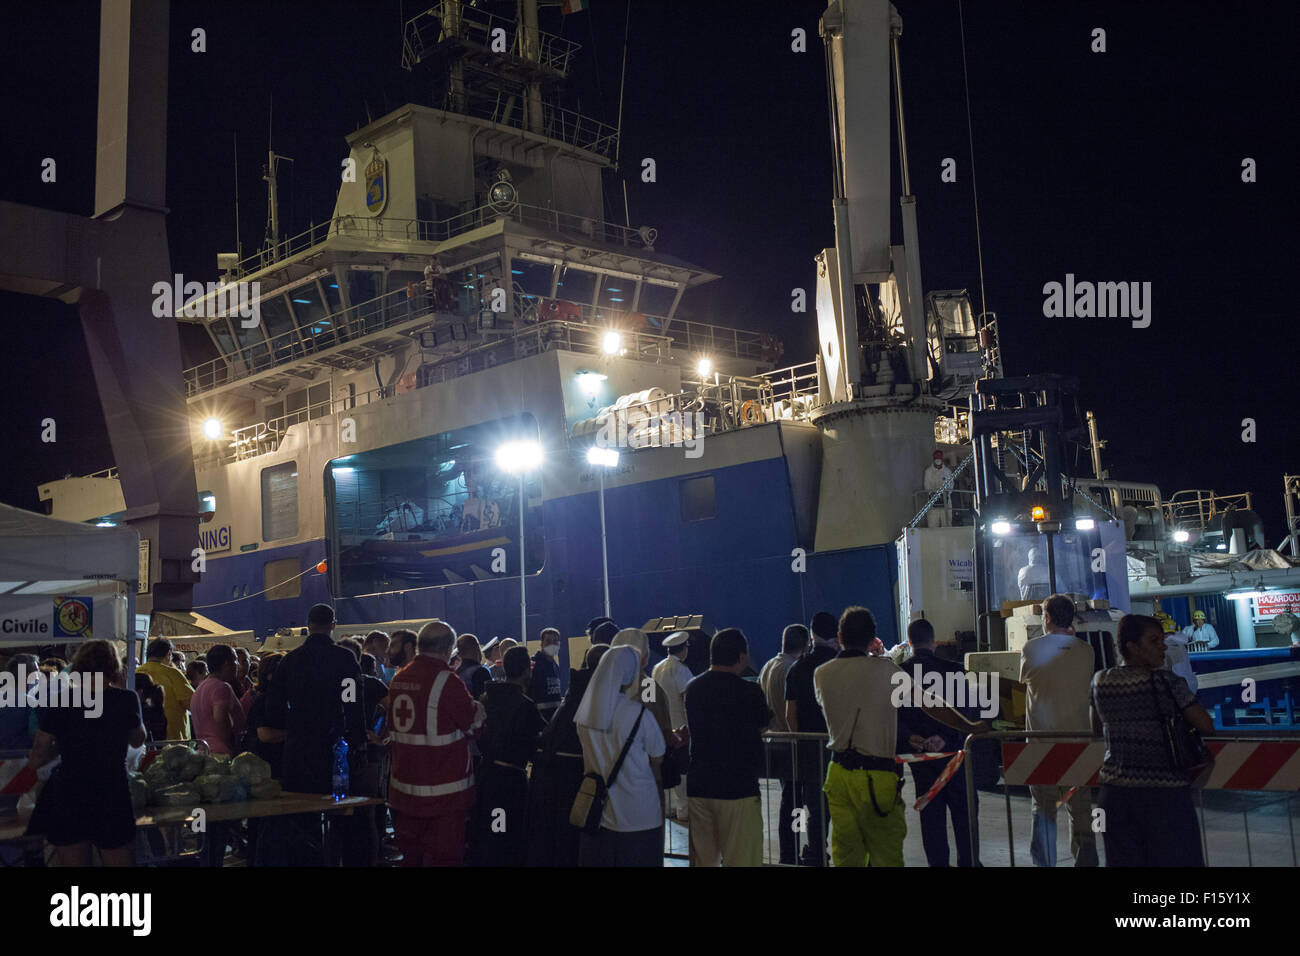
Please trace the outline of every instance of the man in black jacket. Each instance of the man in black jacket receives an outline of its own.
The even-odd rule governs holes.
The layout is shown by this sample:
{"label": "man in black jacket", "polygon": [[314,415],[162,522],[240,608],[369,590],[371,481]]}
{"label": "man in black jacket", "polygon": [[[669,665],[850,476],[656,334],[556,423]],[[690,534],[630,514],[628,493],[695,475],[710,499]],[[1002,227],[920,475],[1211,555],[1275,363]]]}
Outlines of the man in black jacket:
{"label": "man in black jacket", "polygon": [[561,645],[561,635],[557,629],[548,627],[540,632],[540,649],[534,657],[528,695],[534,702],[543,719],[548,722],[560,705],[562,697],[561,684],[561,672],[558,662]]}
{"label": "man in black jacket", "polygon": [[502,662],[506,679],[489,683],[484,690],[482,701],[486,712],[485,728],[479,742],[482,753],[478,774],[471,856],[477,866],[523,866],[526,860],[528,778],[527,763],[532,759],[539,735],[546,725],[535,704],[525,693],[530,678],[529,659],[526,647],[514,647],[505,652]]}
{"label": "man in black jacket", "polygon": [[[364,720],[362,684],[358,661],[349,650],[334,643],[331,636],[336,622],[331,606],[319,603],[311,608],[307,618],[309,634],[303,644],[286,655],[271,686],[268,726],[285,731],[282,784],[284,791],[319,794],[331,794],[335,743],[342,735],[349,745],[350,775],[358,779],[365,764],[366,729]],[[341,817],[331,822],[331,829],[339,832],[343,844],[341,852],[345,865],[367,865],[374,857],[374,827],[352,826],[358,817]]]}
{"label": "man in black jacket", "polygon": [[[963,765],[920,814],[922,841],[930,867],[948,867],[947,816],[951,814],[957,849],[957,865],[961,867],[978,866],[978,854],[972,859],[965,772]],[[928,620],[912,621],[908,628],[908,637],[914,656],[903,667],[916,685],[922,686],[927,674],[936,673],[942,676],[952,673],[967,675],[961,664],[936,657],[934,628]],[[962,749],[964,735],[927,716],[921,708],[907,707],[900,717],[900,728],[906,723],[914,749],[919,735],[922,750],[937,752],[952,752]],[[942,774],[946,759],[911,763],[917,799],[924,796]],[[975,719],[976,715],[971,708],[957,707],[965,717]],[[978,829],[976,825],[975,844],[978,848]],[[954,706],[964,701],[948,701]],[[978,815],[977,797],[974,812]]]}

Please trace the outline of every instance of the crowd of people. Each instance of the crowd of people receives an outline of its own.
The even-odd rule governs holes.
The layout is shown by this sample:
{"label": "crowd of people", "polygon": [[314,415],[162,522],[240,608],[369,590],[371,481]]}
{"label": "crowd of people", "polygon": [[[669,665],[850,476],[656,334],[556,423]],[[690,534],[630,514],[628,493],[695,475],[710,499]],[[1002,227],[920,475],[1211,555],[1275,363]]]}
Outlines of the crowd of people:
{"label": "crowd of people", "polygon": [[[778,780],[782,791],[777,830],[781,863],[820,866],[902,865],[905,829],[901,753],[959,751],[966,735],[991,729],[967,708],[895,701],[899,680],[963,669],[937,655],[934,630],[924,619],[911,623],[905,644],[886,652],[869,609],[853,607],[784,628],[779,654],[758,667],[743,631],[725,627],[708,640],[708,665],[689,668],[693,635],[678,631],[660,640],[664,657],[653,666],[648,634],[598,617],[587,625],[588,650],[563,682],[558,629],[543,629],[535,655],[511,639],[486,642],[436,620],[419,629],[336,639],[333,608],[317,604],[308,615],[307,638],[293,651],[262,656],[220,644],[188,663],[165,637],[151,640],[130,694],[119,655],[105,640],[82,643],[68,664],[18,654],[6,664],[102,675],[110,690],[103,719],[93,720],[74,709],[0,713],[0,748],[29,747],[32,773],[60,755],[63,763],[42,790],[29,829],[45,835],[64,863],[87,863],[94,846],[105,863],[130,863],[136,842],[126,772],[128,751],[148,741],[203,739],[212,754],[257,753],[289,793],[337,794],[339,740],[347,742],[348,793],[373,799],[350,814],[298,814],[210,828],[208,858],[219,865],[229,848],[253,865],[375,865],[395,859],[405,866],[661,866],[667,819],[688,827],[691,865],[760,866],[766,836],[759,780]],[[1044,634],[1022,652],[1029,730],[1104,732],[1108,745],[1098,801],[1109,816],[1104,843],[1109,865],[1200,865],[1187,778],[1168,765],[1158,723],[1176,712],[1205,734],[1213,727],[1182,678],[1164,669],[1164,631],[1157,620],[1129,614],[1118,625],[1123,665],[1094,674],[1091,647],[1073,635],[1074,604],[1058,594],[1044,603]],[[962,768],[919,814],[923,846],[930,866],[949,866],[948,825],[952,822],[958,866],[980,865]],[[1097,865],[1089,791],[1034,787],[1032,857],[1038,865],[1055,865],[1057,801],[1069,807],[1076,864]],[[592,776],[605,794],[598,826],[580,826],[574,801]],[[911,763],[918,795],[935,786],[944,764]],[[909,678],[897,663],[908,653]]]}

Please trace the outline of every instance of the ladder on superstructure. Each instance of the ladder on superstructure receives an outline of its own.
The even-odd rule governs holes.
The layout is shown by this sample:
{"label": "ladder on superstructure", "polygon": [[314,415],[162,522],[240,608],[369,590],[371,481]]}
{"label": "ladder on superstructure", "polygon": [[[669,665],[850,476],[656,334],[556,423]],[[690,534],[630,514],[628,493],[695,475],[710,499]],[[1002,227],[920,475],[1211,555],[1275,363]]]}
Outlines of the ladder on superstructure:
{"label": "ladder on superstructure", "polygon": [[1004,372],[998,330],[997,316],[995,312],[983,312],[977,317],[979,342],[981,349],[984,378],[1004,378]]}

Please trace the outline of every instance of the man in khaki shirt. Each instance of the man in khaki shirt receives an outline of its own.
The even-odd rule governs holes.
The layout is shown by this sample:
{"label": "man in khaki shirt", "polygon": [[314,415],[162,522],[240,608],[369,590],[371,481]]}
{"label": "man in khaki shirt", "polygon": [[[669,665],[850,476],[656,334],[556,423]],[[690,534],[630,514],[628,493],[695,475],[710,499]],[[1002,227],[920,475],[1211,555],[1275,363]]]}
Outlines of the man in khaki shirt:
{"label": "man in khaki shirt", "polygon": [[[1027,642],[1022,651],[1020,680],[1027,685],[1026,730],[1091,735],[1090,692],[1095,663],[1092,648],[1074,635],[1075,606],[1068,597],[1057,594],[1047,598],[1043,613],[1044,635]],[[1057,828],[1057,805],[1069,791],[1068,787],[1030,786],[1033,808],[1031,858],[1036,866],[1056,866]],[[1067,802],[1071,821],[1071,853],[1078,867],[1098,866],[1095,834],[1091,827],[1092,789],[1080,786]]]}
{"label": "man in khaki shirt", "polygon": [[[824,785],[831,816],[831,851],[833,866],[902,866],[905,829],[901,768],[895,761],[902,704],[912,696],[911,680],[890,658],[867,653],[876,635],[876,623],[869,609],[852,606],[844,611],[839,624],[840,655],[817,668],[813,675],[816,698],[826,717],[831,755]],[[987,722],[972,723],[951,707],[925,704],[920,709],[940,723],[964,733],[988,733]]]}

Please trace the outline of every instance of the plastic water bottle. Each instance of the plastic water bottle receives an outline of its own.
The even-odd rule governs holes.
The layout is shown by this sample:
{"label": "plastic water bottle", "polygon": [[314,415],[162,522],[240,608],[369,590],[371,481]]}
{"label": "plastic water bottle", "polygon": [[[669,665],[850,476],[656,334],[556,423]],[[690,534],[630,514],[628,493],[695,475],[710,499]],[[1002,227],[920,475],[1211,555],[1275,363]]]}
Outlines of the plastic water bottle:
{"label": "plastic water bottle", "polygon": [[333,749],[334,758],[332,780],[332,793],[334,801],[340,801],[348,797],[349,783],[348,745],[344,737],[339,737],[336,742]]}

